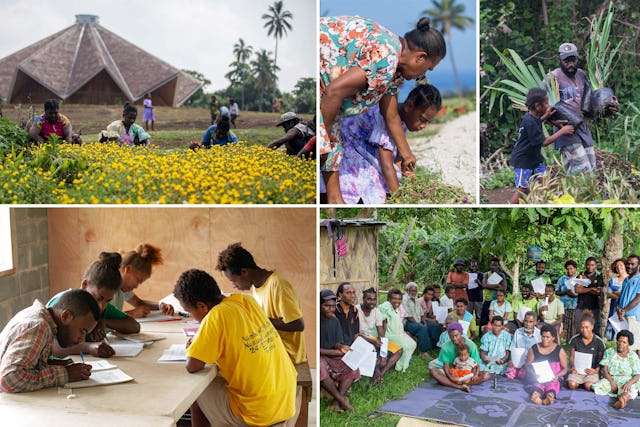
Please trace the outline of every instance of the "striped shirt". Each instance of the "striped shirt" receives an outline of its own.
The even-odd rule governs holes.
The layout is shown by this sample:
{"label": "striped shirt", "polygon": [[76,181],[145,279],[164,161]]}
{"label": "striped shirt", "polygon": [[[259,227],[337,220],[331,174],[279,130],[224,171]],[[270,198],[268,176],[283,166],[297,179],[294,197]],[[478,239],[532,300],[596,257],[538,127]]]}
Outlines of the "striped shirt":
{"label": "striped shirt", "polygon": [[35,300],[33,305],[21,311],[12,318],[0,334],[0,391],[7,392],[26,392],[65,384],[68,378],[66,370],[63,366],[47,364],[52,351],[53,340],[57,332],[57,326],[52,316],[39,300]]}

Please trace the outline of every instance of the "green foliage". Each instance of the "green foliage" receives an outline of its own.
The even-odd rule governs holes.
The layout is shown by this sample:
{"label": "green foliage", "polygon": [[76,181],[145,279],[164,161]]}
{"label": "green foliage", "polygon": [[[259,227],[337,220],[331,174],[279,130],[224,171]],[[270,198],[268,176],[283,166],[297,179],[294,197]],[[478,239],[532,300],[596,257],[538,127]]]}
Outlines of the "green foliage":
{"label": "green foliage", "polygon": [[640,109],[634,102],[628,101],[621,109],[620,113],[615,115],[607,120],[603,120],[600,136],[601,143],[599,147],[617,154],[625,160],[630,161],[635,167],[640,167],[640,144],[636,143],[640,140]]}
{"label": "green foliage", "polygon": [[16,148],[19,151],[27,146],[31,145],[27,131],[22,129],[14,122],[3,117],[0,117],[0,155],[4,155],[9,153]]}
{"label": "green foliage", "polygon": [[605,86],[613,70],[615,63],[618,59],[617,55],[623,41],[621,39],[616,46],[612,47],[610,40],[611,32],[611,26],[613,21],[614,15],[613,3],[610,1],[607,13],[602,12],[600,15],[591,19],[590,36],[591,43],[588,44],[586,61],[588,75],[593,91]]}
{"label": "green foliage", "polygon": [[293,95],[295,96],[294,105],[296,112],[311,114],[315,113],[316,107],[316,79],[308,77],[306,78],[302,78],[298,80],[293,91]]}
{"label": "green foliage", "polygon": [[416,174],[415,177],[408,177],[400,181],[400,186],[397,192],[393,194],[388,203],[397,204],[407,204],[420,203],[424,204],[469,203],[469,196],[462,188],[443,183],[440,174],[428,171],[421,167],[415,169]]}
{"label": "green foliage", "polygon": [[514,176],[513,169],[509,168],[504,168],[493,174],[487,175],[481,178],[481,186],[485,189],[489,190],[497,188],[503,188],[515,185],[514,184]]}

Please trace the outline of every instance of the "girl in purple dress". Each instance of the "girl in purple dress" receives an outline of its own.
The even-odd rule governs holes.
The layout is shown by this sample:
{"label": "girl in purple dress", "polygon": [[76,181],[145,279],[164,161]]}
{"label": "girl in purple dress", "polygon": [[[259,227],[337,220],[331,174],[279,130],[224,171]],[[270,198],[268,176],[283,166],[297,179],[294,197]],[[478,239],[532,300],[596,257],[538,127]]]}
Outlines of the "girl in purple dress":
{"label": "girl in purple dress", "polygon": [[[340,187],[345,203],[350,204],[362,203],[369,204],[384,204],[388,194],[398,190],[401,174],[396,162],[397,147],[390,135],[385,121],[377,105],[362,114],[342,119],[341,127],[345,150],[339,171]],[[402,122],[404,132],[422,130],[434,118],[441,106],[441,97],[437,87],[427,84],[420,84],[410,92],[404,103],[398,105],[398,112]]]}
{"label": "girl in purple dress", "polygon": [[151,125],[151,130],[154,130],[155,116],[154,109],[152,105],[151,94],[147,93],[143,102],[143,121],[145,124],[145,130],[149,131],[149,122]]}

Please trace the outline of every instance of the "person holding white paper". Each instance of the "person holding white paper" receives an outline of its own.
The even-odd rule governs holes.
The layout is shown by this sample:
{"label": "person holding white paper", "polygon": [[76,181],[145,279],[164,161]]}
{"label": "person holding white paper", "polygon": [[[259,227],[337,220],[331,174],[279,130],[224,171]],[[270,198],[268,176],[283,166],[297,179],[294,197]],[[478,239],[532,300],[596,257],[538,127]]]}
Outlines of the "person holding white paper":
{"label": "person holding white paper", "polygon": [[[638,269],[640,258],[636,255],[629,255],[627,263],[627,271],[629,275],[625,281],[620,295],[619,304],[616,312],[621,320],[626,316],[629,326],[629,330],[636,337],[640,337],[640,274],[638,274]],[[640,355],[640,339],[631,344],[631,350],[637,351]]]}
{"label": "person holding white paper", "polygon": [[496,299],[491,302],[489,308],[489,322],[483,329],[484,332],[491,331],[492,327],[492,320],[494,316],[499,316],[504,319],[508,319],[512,312],[512,308],[510,303],[506,299],[506,290],[502,289],[496,290]]}
{"label": "person holding white paper", "polygon": [[563,329],[563,320],[565,311],[564,306],[559,299],[555,297],[555,289],[554,285],[550,284],[545,287],[545,298],[538,302],[538,306],[539,318],[542,323],[550,325],[556,328],[556,329],[559,338],[562,333]]}
{"label": "person holding white paper", "polygon": [[363,291],[363,302],[356,306],[359,315],[360,325],[359,335],[375,346],[379,358],[372,381],[375,384],[382,384],[384,376],[390,369],[394,368],[397,362],[402,355],[403,350],[401,346],[392,342],[388,342],[387,347],[387,354],[383,354],[381,351],[383,344],[382,338],[385,338],[384,322],[384,318],[377,306],[378,297],[374,288],[368,288]]}
{"label": "person holding white paper", "polygon": [[457,322],[457,317],[453,314],[449,314],[446,318],[444,324],[444,328],[445,330],[441,333],[437,342],[437,347],[442,348],[445,343],[450,341],[449,335],[447,331],[448,328],[450,324]]}
{"label": "person holding white paper", "polygon": [[580,279],[585,279],[589,281],[588,286],[577,282],[575,285],[575,292],[577,295],[577,306],[575,314],[575,325],[579,325],[584,311],[589,310],[592,314],[595,324],[594,334],[601,336],[601,320],[600,295],[604,286],[602,276],[597,271],[597,260],[593,257],[588,257],[585,263],[585,271],[580,275]]}
{"label": "person holding white paper", "polygon": [[455,293],[455,289],[452,285],[447,285],[444,290],[445,294],[445,295],[440,298],[439,305],[441,307],[446,307],[450,313],[454,308]]}
{"label": "person holding white paper", "polygon": [[[594,329],[595,321],[592,314],[589,310],[584,310],[579,328],[580,333],[575,335],[569,340],[571,369],[567,384],[569,389],[576,389],[582,384],[587,391],[591,391],[592,385],[599,380],[600,364],[605,351],[605,345],[601,338],[594,334]],[[584,370],[578,369],[578,357],[588,359],[588,366]]]}
{"label": "person holding white paper", "polygon": [[468,328],[466,332],[466,336],[471,340],[475,340],[476,336],[476,326],[475,317],[467,310],[468,302],[463,298],[458,298],[456,301],[455,310],[451,314],[457,318],[457,321],[461,321],[468,322]]}
{"label": "person holding white paper", "polygon": [[[556,341],[555,329],[550,325],[543,325],[541,329],[541,342],[532,346],[527,355],[526,365],[527,367],[527,375],[525,379],[525,390],[530,393],[530,400],[534,403],[540,405],[549,405],[554,403],[560,389],[560,384],[559,380],[567,373],[567,356],[565,351]],[[553,377],[550,381],[540,382],[532,367],[532,363],[547,362],[550,366],[553,373]]]}
{"label": "person holding white paper", "polygon": [[[512,379],[524,379],[526,371],[523,367],[526,356],[530,348],[534,345],[541,342],[540,332],[536,325],[536,317],[535,312],[531,311],[526,313],[523,322],[523,326],[515,331],[511,343],[510,351],[512,359],[508,364],[505,374],[506,377]],[[518,363],[515,359],[516,354],[522,354],[523,358],[522,363]]]}
{"label": "person holding white paper", "polygon": [[629,400],[633,400],[637,397],[640,390],[640,357],[629,348],[634,344],[634,336],[629,330],[621,330],[616,337],[616,348],[611,348],[607,349],[601,363],[604,378],[592,386],[595,395],[607,395],[618,398],[617,402],[613,405],[617,409],[621,409],[625,407]]}
{"label": "person holding white paper", "polygon": [[577,294],[574,293],[574,281],[577,277],[577,263],[573,260],[569,260],[564,263],[566,275],[564,275],[557,281],[555,294],[560,297],[560,299],[564,306],[564,316],[563,316],[565,336],[567,340],[575,334],[574,325],[574,313],[577,306]]}
{"label": "person holding white paper", "polygon": [[[617,258],[611,265],[611,271],[614,276],[610,278],[607,290],[607,299],[610,299],[610,306],[608,318],[611,318],[616,312],[623,282],[628,276],[626,268],[627,259],[623,258]],[[610,322],[608,322],[605,333],[607,340],[612,341],[617,331],[614,331],[614,329]]]}
{"label": "person holding white paper", "polygon": [[480,354],[482,363],[481,364],[482,370],[501,375],[505,372],[510,356],[510,349],[512,338],[510,334],[504,330],[504,319],[500,316],[494,316],[492,320],[492,330],[482,336],[481,341]]}
{"label": "person holding white paper", "polygon": [[[544,298],[544,287],[548,284],[552,283],[550,276],[546,272],[546,263],[543,259],[536,262],[534,271],[529,270],[523,275],[521,283],[530,284],[534,293],[535,297],[539,299]],[[534,282],[541,284],[541,291],[537,292],[534,286]]]}
{"label": "person holding white paper", "polygon": [[521,293],[513,293],[511,302],[512,310],[512,315],[509,320],[515,324],[517,329],[523,325],[522,320],[518,318],[518,315],[524,307],[525,313],[530,310],[537,314],[537,308],[538,300],[533,294],[532,286],[528,283],[521,284]]}
{"label": "person holding white paper", "polygon": [[467,290],[467,294],[469,298],[469,303],[468,310],[476,317],[476,324],[479,324],[482,312],[483,298],[483,290],[481,286],[483,280],[484,274],[478,270],[478,262],[472,259],[469,264],[469,286]]}
{"label": "person holding white paper", "polygon": [[[499,259],[494,257],[490,261],[490,270],[483,275],[482,287],[483,289],[483,300],[484,298],[480,322],[480,326],[482,327],[489,324],[489,307],[492,301],[496,299],[496,294],[498,289],[507,290],[507,283],[505,274],[500,269]],[[497,282],[496,278],[502,279]]]}

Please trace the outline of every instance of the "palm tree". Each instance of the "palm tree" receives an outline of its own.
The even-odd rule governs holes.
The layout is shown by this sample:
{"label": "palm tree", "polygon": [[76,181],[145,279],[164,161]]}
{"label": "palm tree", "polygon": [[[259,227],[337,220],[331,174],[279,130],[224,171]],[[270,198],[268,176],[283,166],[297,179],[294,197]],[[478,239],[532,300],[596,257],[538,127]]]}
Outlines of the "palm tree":
{"label": "palm tree", "polygon": [[276,0],[272,6],[269,6],[268,13],[262,15],[262,19],[267,20],[263,27],[268,29],[268,36],[273,35],[276,41],[274,60],[275,65],[277,61],[278,39],[287,34],[287,31],[292,29],[291,23],[287,20],[293,19],[292,13],[286,10],[283,10],[283,0]]}
{"label": "palm tree", "polygon": [[255,80],[255,88],[260,91],[260,99],[259,110],[262,111],[262,109],[265,104],[265,93],[275,91],[277,79],[277,75],[276,73],[279,69],[275,63],[275,61],[271,59],[270,55],[271,54],[264,49],[262,49],[256,53],[256,57],[251,63],[252,74]]}
{"label": "palm tree", "polygon": [[451,30],[456,29],[464,31],[466,27],[473,28],[474,24],[474,20],[472,17],[464,16],[465,6],[460,4],[455,4],[455,0],[432,0],[435,7],[421,12],[431,16],[434,27],[440,27],[442,32],[446,36],[450,58],[457,87],[458,95],[462,96],[462,87],[455,62],[453,52],[453,47],[451,41]]}
{"label": "palm tree", "polygon": [[232,84],[241,84],[241,100],[240,109],[244,108],[245,104],[245,92],[244,90],[246,77],[249,75],[249,68],[246,62],[250,57],[253,52],[253,47],[249,45],[246,45],[243,39],[239,38],[238,42],[233,45],[233,53],[236,60],[230,64],[231,70],[224,76],[230,80]]}
{"label": "palm tree", "polygon": [[253,52],[253,47],[249,45],[246,45],[243,39],[239,38],[238,42],[234,44],[233,49],[233,53],[238,63],[245,63],[250,57]]}

